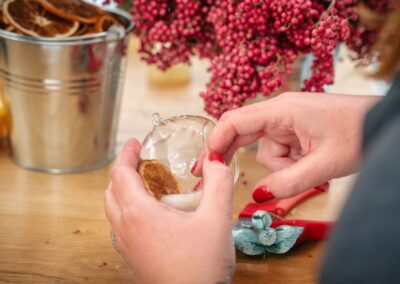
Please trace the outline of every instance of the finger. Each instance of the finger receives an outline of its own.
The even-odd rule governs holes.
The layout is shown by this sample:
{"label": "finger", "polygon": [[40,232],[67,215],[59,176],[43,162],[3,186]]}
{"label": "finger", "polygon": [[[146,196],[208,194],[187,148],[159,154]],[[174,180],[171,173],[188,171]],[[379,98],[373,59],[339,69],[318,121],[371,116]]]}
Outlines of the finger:
{"label": "finger", "polygon": [[145,188],[142,180],[140,176],[137,171],[133,168],[127,166],[121,165],[114,165],[112,172],[112,190],[117,201],[122,209],[125,207],[132,206],[136,207],[145,208],[151,201],[155,202],[155,199],[149,194]]}
{"label": "finger", "polygon": [[119,253],[124,259],[127,254],[127,248],[122,239],[123,233],[122,234],[118,234],[115,229],[110,229],[110,238],[113,246],[117,253]]}
{"label": "finger", "polygon": [[291,152],[290,148],[286,145],[279,143],[268,137],[264,137],[259,140],[259,144],[256,158],[259,163],[267,167],[273,171],[276,171],[287,167],[293,164],[296,161],[290,157]]}
{"label": "finger", "polygon": [[135,139],[131,139],[124,145],[123,149],[116,159],[115,165],[120,166],[125,166],[129,167],[133,169],[137,169],[140,161],[140,157],[141,145],[139,141]]}
{"label": "finger", "polygon": [[253,198],[257,189],[257,188],[264,187],[268,188],[274,198],[282,198],[291,197],[325,182],[331,178],[334,172],[334,166],[330,163],[328,156],[319,152],[313,152],[294,163],[290,166],[277,171],[258,182],[256,189],[253,193]]}
{"label": "finger", "polygon": [[200,154],[197,160],[193,166],[191,170],[191,172],[194,176],[198,177],[202,176],[202,172],[203,164],[205,157],[207,157],[208,151],[209,153],[208,149],[204,148],[203,149]]}
{"label": "finger", "polygon": [[147,191],[145,190],[143,182],[137,170],[140,160],[140,155],[141,145],[135,138],[127,142],[117,159],[113,168],[111,176],[113,186],[112,188],[115,198],[121,207],[128,206],[134,204],[140,207],[140,202],[144,202],[151,199]]}
{"label": "finger", "polygon": [[104,194],[105,214],[108,220],[112,227],[116,227],[119,222],[121,214],[121,210],[112,190],[111,183],[106,190]]}
{"label": "finger", "polygon": [[116,251],[116,252],[120,253],[118,246],[118,241],[115,231],[114,233],[114,229],[110,229],[110,238],[113,246]]}
{"label": "finger", "polygon": [[204,160],[203,170],[204,188],[203,196],[198,211],[202,214],[210,215],[214,218],[231,218],[233,195],[233,174],[231,169],[223,163],[216,161],[210,161],[210,156]]}
{"label": "finger", "polygon": [[208,143],[210,150],[211,150],[221,153],[225,153],[231,145],[237,136],[252,135],[264,130],[266,126],[273,127],[279,124],[283,113],[279,112],[280,107],[275,105],[272,101],[247,106],[231,111],[227,112],[223,115],[211,134]]}
{"label": "finger", "polygon": [[[249,135],[241,136],[237,136],[225,153],[222,153],[222,154],[227,165],[231,163],[234,156],[237,150],[241,147],[253,143],[265,134],[263,132],[259,132],[259,133]],[[202,171],[203,163],[204,160],[207,156],[207,151],[203,150],[199,156],[199,157],[196,163],[193,167],[192,170],[192,174],[198,177],[202,175]]]}
{"label": "finger", "polygon": [[315,187],[315,189],[320,191],[324,192],[329,190],[331,184],[331,180],[328,181],[322,184]]}
{"label": "finger", "polygon": [[237,150],[242,147],[253,143],[258,140],[264,135],[264,131],[260,131],[260,132],[253,134],[246,135],[242,136],[237,136],[223,155],[227,164],[230,164]]}

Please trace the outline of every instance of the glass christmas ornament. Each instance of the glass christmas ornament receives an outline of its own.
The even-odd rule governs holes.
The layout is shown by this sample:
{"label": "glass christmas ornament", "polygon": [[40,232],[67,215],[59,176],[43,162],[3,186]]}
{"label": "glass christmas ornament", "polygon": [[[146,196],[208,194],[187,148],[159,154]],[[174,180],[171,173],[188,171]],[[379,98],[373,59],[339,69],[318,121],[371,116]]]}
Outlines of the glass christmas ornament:
{"label": "glass christmas ornament", "polygon": [[[161,201],[177,209],[188,211],[194,210],[198,205],[201,199],[202,191],[202,186],[201,177],[192,176],[191,170],[203,150],[206,155],[208,151],[206,146],[206,142],[212,131],[215,125],[213,121],[207,118],[199,116],[190,115],[174,116],[163,120],[157,112],[153,116],[153,129],[146,137],[143,142],[141,153],[142,160],[158,160],[167,166],[171,171],[177,180],[181,190],[181,194],[169,194],[162,197]],[[234,181],[236,181],[239,175],[239,170],[236,158],[231,161],[231,165],[234,175]]]}

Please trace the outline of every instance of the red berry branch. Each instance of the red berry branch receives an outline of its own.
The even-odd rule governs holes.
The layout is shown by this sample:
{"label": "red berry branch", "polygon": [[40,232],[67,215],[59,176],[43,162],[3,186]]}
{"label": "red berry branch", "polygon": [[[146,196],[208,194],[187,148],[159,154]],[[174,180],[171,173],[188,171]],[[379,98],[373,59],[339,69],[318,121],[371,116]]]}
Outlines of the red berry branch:
{"label": "red berry branch", "polygon": [[209,69],[211,76],[205,91],[200,94],[205,102],[205,110],[218,119],[224,112],[242,106],[247,99],[260,95],[268,96],[283,84],[292,71],[293,63],[300,57],[306,54],[312,54],[314,59],[311,69],[311,77],[303,82],[303,91],[322,92],[325,85],[333,84],[334,76],[333,52],[341,41],[354,51],[356,59],[362,58],[368,53],[377,34],[376,30],[369,30],[360,23],[355,7],[361,2],[374,11],[384,14],[389,8],[389,0],[288,0],[284,1],[268,0],[134,0],[132,4],[132,13],[136,26],[135,32],[141,43],[140,52],[143,60],[164,70],[179,63],[189,63],[193,55],[211,59],[211,65]]}

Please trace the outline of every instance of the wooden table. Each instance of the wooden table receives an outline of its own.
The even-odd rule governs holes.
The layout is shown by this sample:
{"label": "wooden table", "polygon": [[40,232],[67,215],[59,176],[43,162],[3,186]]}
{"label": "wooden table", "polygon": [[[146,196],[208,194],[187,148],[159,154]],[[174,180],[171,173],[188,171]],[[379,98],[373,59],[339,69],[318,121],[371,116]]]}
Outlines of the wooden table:
{"label": "wooden table", "polygon": [[[109,180],[109,167],[80,174],[70,175],[52,175],[25,170],[13,164],[4,151],[0,152],[0,283],[130,283],[130,272],[112,246],[109,234],[109,226],[104,214],[103,205],[103,193]],[[145,65],[139,61],[135,52],[136,45],[132,43],[129,62],[118,140],[119,148],[128,137],[136,136],[141,139],[151,129],[150,118],[151,113],[157,111],[166,116],[184,113],[202,114],[202,103],[198,95],[207,79],[204,62],[195,62],[191,70],[193,79],[190,84],[181,87],[159,88],[147,84]],[[268,256],[265,260],[238,256],[237,261],[237,269],[233,283],[315,283],[325,243],[308,243],[284,256]],[[347,181],[334,182],[332,190],[311,199],[294,210],[290,217],[306,218],[321,220],[334,219],[348,191]],[[233,218],[250,199],[251,186],[268,172],[255,163],[255,150],[247,148],[238,153],[240,165],[245,174],[236,184]]]}

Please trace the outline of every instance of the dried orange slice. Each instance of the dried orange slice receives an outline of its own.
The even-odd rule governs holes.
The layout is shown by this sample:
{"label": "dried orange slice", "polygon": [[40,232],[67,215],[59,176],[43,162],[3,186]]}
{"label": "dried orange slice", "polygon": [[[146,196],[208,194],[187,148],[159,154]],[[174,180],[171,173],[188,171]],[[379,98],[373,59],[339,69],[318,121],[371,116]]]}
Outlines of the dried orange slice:
{"label": "dried orange slice", "polygon": [[100,16],[97,21],[95,25],[96,29],[96,32],[103,32],[108,31],[110,27],[114,25],[118,25],[122,26],[122,24],[114,17],[108,14],[103,14],[105,15]]}
{"label": "dried orange slice", "polygon": [[93,5],[84,2],[79,0],[38,0],[47,10],[56,15],[62,18],[73,21],[78,21],[82,23],[95,23],[98,17],[104,13],[101,9]]}
{"label": "dried orange slice", "polygon": [[11,118],[9,110],[9,103],[7,98],[1,93],[0,94],[0,139],[3,137],[7,136],[10,131],[11,127]]}
{"label": "dried orange slice", "polygon": [[78,30],[75,32],[74,36],[77,36],[86,34],[87,30],[88,32],[89,26],[88,24],[80,24]]}
{"label": "dried orange slice", "polygon": [[95,25],[91,24],[80,24],[80,26],[76,33],[73,35],[76,36],[87,35],[95,33],[97,33],[96,28],[95,30]]}
{"label": "dried orange slice", "polygon": [[90,34],[94,34],[97,33],[97,32],[94,25],[90,25],[85,33],[86,35]]}
{"label": "dried orange slice", "polygon": [[3,3],[3,13],[8,22],[16,29],[28,35],[35,36],[61,38],[70,36],[76,32],[79,26],[79,22],[73,22],[59,17],[49,12],[35,0],[5,0]]}
{"label": "dried orange slice", "polygon": [[139,172],[144,182],[145,187],[149,192],[152,195],[157,199],[160,200],[163,195],[170,194],[175,194],[180,193],[179,185],[176,179],[168,167],[163,164],[159,161],[155,160],[142,160],[139,166]]}
{"label": "dried orange slice", "polygon": [[88,25],[86,24],[80,24],[78,29],[74,34],[74,36],[78,36],[83,35],[85,34],[88,28]]}
{"label": "dried orange slice", "polygon": [[10,25],[8,26],[3,30],[7,30],[6,31],[22,35],[26,35],[24,33],[20,31],[13,27],[13,26]]}
{"label": "dried orange slice", "polygon": [[7,26],[5,29],[6,31],[11,32],[16,32],[17,30],[12,26]]}
{"label": "dried orange slice", "polygon": [[4,18],[2,10],[0,10],[0,29],[1,29],[5,30],[8,26],[6,22],[5,23]]}

